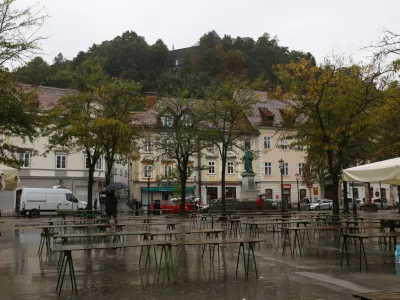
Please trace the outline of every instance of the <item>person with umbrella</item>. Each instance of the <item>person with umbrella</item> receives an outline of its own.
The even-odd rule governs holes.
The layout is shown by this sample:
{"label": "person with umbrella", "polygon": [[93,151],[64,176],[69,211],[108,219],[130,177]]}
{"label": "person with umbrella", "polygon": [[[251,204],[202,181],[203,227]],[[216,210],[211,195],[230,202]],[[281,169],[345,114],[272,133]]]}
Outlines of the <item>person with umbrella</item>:
{"label": "person with umbrella", "polygon": [[105,200],[105,211],[108,221],[109,224],[112,216],[114,219],[114,223],[117,224],[117,211],[118,199],[115,192],[120,189],[127,189],[128,187],[126,184],[122,183],[113,183],[109,185],[103,190],[103,193],[106,193]]}
{"label": "person with umbrella", "polygon": [[118,200],[115,194],[115,191],[107,191],[105,199],[105,211],[107,218],[109,224],[112,216],[114,219],[114,223],[117,224],[117,208]]}

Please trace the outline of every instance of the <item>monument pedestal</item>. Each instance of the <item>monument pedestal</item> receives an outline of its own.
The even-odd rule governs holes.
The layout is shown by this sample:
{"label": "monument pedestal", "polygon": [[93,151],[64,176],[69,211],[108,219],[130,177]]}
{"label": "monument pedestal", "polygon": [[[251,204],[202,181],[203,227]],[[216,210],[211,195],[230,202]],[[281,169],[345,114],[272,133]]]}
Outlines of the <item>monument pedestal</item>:
{"label": "monument pedestal", "polygon": [[259,193],[255,185],[255,183],[254,179],[256,174],[254,173],[250,173],[244,172],[246,173],[242,173],[242,182],[241,199],[239,200],[246,201],[255,201],[257,198]]}

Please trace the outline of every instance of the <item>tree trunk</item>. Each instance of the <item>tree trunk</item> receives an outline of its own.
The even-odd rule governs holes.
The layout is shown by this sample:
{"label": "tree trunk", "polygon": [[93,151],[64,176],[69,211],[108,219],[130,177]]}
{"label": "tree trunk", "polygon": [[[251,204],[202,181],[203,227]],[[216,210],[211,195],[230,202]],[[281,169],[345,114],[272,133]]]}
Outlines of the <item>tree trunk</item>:
{"label": "tree trunk", "polygon": [[339,214],[339,190],[338,192],[339,186],[339,177],[338,179],[339,174],[337,172],[333,172],[332,176],[333,188],[333,215],[338,216]]}
{"label": "tree trunk", "polygon": [[[400,213],[400,185],[397,186],[397,191],[399,199],[399,208],[398,213]],[[395,205],[396,203],[396,197],[395,199]]]}
{"label": "tree trunk", "polygon": [[348,213],[349,211],[349,205],[347,200],[348,188],[348,183],[345,181],[343,181],[343,193],[344,205],[343,212],[344,212]]}
{"label": "tree trunk", "polygon": [[89,168],[88,189],[88,201],[87,208],[88,210],[92,210],[92,202],[94,177],[95,165],[90,165]]}
{"label": "tree trunk", "polygon": [[111,184],[112,179],[113,165],[113,161],[108,159],[106,159],[106,164],[107,166],[106,168],[105,183],[107,187],[110,183]]}
{"label": "tree trunk", "polygon": [[222,209],[222,213],[225,214],[226,214],[226,200],[225,187],[226,183],[225,181],[226,175],[225,177],[226,161],[227,160],[226,153],[226,147],[223,147],[222,152],[221,161],[222,165],[221,170],[221,195]]}
{"label": "tree trunk", "polygon": [[181,199],[180,210],[180,214],[183,215],[186,213],[185,208],[186,189],[186,180],[185,182],[181,182]]}
{"label": "tree trunk", "polygon": [[185,214],[185,204],[186,192],[186,188],[188,173],[187,173],[189,158],[183,158],[183,161],[181,162],[182,166],[180,172],[181,195],[180,214]]}

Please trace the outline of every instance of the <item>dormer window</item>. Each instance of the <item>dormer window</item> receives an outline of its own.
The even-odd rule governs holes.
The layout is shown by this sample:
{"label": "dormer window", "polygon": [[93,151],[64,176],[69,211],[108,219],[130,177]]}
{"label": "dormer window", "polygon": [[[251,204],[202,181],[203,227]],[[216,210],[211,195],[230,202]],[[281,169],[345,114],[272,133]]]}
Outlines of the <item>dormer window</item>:
{"label": "dormer window", "polygon": [[184,115],[182,118],[183,122],[183,126],[184,126],[188,127],[193,125],[193,122],[190,116],[188,115]]}
{"label": "dormer window", "polygon": [[169,115],[165,115],[161,117],[161,123],[163,127],[172,127],[173,125],[173,117]]}

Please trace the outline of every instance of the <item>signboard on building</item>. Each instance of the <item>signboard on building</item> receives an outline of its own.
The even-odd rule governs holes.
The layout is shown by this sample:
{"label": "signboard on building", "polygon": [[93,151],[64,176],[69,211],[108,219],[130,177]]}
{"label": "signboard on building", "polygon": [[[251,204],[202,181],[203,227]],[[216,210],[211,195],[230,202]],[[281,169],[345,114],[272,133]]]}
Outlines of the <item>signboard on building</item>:
{"label": "signboard on building", "polygon": [[318,196],[319,194],[318,187],[313,187],[313,194],[314,196]]}
{"label": "signboard on building", "polygon": [[291,184],[283,184],[282,187],[284,189],[291,189]]}

